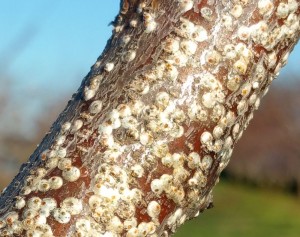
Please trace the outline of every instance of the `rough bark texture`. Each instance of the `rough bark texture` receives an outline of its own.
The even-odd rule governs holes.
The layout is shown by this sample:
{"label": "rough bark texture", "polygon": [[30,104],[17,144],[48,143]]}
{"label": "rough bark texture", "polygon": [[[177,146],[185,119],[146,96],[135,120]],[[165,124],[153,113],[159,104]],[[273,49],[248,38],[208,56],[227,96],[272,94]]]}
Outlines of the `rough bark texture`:
{"label": "rough bark texture", "polygon": [[27,163],[22,166],[19,173],[2,194],[0,200],[0,236],[168,236],[181,224],[197,215],[212,205],[212,189],[218,181],[219,175],[228,163],[234,145],[242,135],[270,84],[286,61],[290,52],[299,38],[299,0],[219,0],[163,0],[123,0],[120,13],[115,20],[114,33],[102,55],[93,66],[68,105]]}

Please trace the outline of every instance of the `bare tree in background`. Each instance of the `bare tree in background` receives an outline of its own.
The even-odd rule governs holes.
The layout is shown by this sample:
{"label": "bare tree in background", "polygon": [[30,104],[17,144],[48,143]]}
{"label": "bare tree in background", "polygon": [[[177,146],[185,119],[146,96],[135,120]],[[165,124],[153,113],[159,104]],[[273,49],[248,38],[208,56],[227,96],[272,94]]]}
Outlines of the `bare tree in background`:
{"label": "bare tree in background", "polygon": [[276,1],[266,0],[198,0],[123,0],[121,4],[121,10],[114,22],[114,33],[103,53],[94,65],[78,90],[27,163],[22,166],[19,173],[2,194],[0,201],[0,236],[158,236],[168,236],[187,220],[193,218],[212,205],[212,189],[218,181],[219,175],[228,163],[235,143],[242,135],[270,84],[278,74],[299,37],[300,6],[297,0]]}

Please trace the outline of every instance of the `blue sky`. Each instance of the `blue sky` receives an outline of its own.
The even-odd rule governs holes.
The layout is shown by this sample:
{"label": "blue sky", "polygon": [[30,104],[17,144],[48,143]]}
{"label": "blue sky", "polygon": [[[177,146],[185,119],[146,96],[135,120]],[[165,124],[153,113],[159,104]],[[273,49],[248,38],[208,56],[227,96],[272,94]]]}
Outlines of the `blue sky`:
{"label": "blue sky", "polygon": [[[27,112],[28,118],[44,105],[65,96],[69,97],[78,87],[82,79],[88,72],[90,67],[101,53],[111,33],[111,26],[107,25],[114,19],[119,7],[119,0],[60,0],[31,0],[27,1],[15,0],[0,0],[0,82],[2,86],[4,82],[12,85],[9,93],[13,95],[12,102],[16,104],[23,104],[22,109]],[[291,56],[288,65],[282,73],[283,77],[289,73],[299,75],[300,71],[300,48],[299,44]]]}
{"label": "blue sky", "polygon": [[[37,90],[42,87],[47,88],[42,95],[51,95],[53,89],[57,92],[64,91],[67,86],[71,90],[76,88],[83,77],[89,70],[89,68],[100,54],[105,44],[111,33],[111,29],[108,25],[117,13],[119,6],[119,0],[111,0],[107,1],[99,0],[91,0],[87,1],[79,0],[65,0],[61,1],[37,0],[24,1],[8,0],[0,0],[0,64],[1,72],[4,72],[20,83],[20,87],[29,86],[30,88],[29,92]],[[60,88],[54,88],[55,84],[59,81],[61,84]],[[14,57],[8,57],[11,53]]]}

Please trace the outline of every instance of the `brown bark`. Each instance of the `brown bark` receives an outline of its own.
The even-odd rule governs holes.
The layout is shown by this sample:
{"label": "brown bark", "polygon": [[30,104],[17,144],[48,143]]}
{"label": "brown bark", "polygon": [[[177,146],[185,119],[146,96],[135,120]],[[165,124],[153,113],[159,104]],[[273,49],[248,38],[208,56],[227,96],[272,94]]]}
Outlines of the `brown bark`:
{"label": "brown bark", "polygon": [[247,126],[272,80],[276,77],[299,37],[299,1],[291,0],[282,1],[258,0],[199,0],[152,0],[123,0],[120,13],[115,20],[114,32],[104,51],[82,83],[79,89],[27,163],[22,166],[18,175],[1,195],[0,204],[0,236],[168,236],[181,224],[197,215],[212,205],[212,190],[221,172],[227,166],[234,145]]}

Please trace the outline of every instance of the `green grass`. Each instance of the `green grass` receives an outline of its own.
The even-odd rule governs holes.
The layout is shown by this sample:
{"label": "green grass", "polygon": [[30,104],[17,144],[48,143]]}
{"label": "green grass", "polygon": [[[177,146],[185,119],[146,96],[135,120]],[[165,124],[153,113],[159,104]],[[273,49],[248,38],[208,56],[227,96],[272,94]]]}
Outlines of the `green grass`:
{"label": "green grass", "polygon": [[214,208],[206,211],[197,218],[188,222],[180,228],[175,237],[198,237],[202,236],[207,237],[254,237],[300,237],[300,200],[296,197],[281,193],[277,191],[259,189],[239,184],[234,184],[227,182],[221,182],[216,188],[214,192]]}

